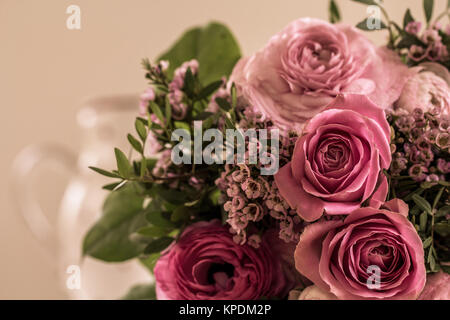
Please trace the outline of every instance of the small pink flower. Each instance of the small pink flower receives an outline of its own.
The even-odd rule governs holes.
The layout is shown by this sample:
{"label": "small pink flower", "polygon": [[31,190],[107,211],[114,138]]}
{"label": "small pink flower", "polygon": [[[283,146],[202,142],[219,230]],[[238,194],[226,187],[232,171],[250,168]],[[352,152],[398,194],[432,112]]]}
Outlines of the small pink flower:
{"label": "small pink flower", "polygon": [[245,193],[247,197],[247,198],[251,199],[260,197],[262,188],[261,184],[257,181],[251,178],[249,178],[243,183],[242,184],[242,189]]}
{"label": "small pink flower", "polygon": [[411,34],[417,35],[420,31],[422,24],[421,22],[417,21],[411,21],[413,22],[409,22],[406,26],[405,31]]}
{"label": "small pink flower", "polygon": [[422,40],[427,44],[431,44],[436,42],[440,42],[442,39],[439,34],[437,30],[433,29],[428,29],[423,33],[422,38]]}
{"label": "small pink flower", "polygon": [[261,237],[259,235],[255,234],[248,237],[247,243],[254,248],[258,249],[260,246],[261,241]]}
{"label": "small pink flower", "polygon": [[415,45],[412,45],[409,49],[408,53],[408,57],[414,61],[418,62],[419,61],[423,60],[427,55],[428,54],[428,50],[425,50],[423,47]]}
{"label": "small pink flower", "polygon": [[162,71],[166,71],[168,69],[169,65],[169,61],[165,60],[161,60],[159,63],[160,66]]}
{"label": "small pink flower", "polygon": [[139,110],[139,114],[144,117],[147,115],[148,109],[147,111],[149,101],[153,101],[155,98],[155,93],[153,88],[151,87],[149,87],[142,93],[140,97]]}

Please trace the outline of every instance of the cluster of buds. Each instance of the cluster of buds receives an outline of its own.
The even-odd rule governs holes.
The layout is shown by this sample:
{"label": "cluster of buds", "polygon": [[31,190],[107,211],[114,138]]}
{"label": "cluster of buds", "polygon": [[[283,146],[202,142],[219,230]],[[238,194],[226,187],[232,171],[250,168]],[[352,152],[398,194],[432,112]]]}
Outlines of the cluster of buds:
{"label": "cluster of buds", "polygon": [[[230,226],[230,231],[233,235],[234,242],[241,244],[248,244],[255,247],[259,245],[261,233],[267,225],[273,225],[273,220],[278,221],[279,237],[286,242],[297,242],[304,223],[297,214],[281,196],[275,183],[273,175],[260,175],[261,163],[249,164],[247,160],[244,164],[227,164],[220,176],[216,181],[216,185],[222,192],[222,199],[223,207],[227,214],[227,222]],[[249,106],[241,106],[242,116],[238,127],[244,129],[251,128],[271,128],[271,122],[264,120],[262,115]],[[297,136],[287,137],[282,136],[280,140],[279,160],[281,166],[287,162],[291,155]]]}
{"label": "cluster of buds", "polygon": [[423,43],[423,46],[419,45],[413,45],[409,48],[408,57],[412,60],[416,62],[428,61],[443,62],[447,61],[449,58],[449,53],[447,47],[443,42],[442,35],[450,36],[450,25],[444,31],[439,23],[435,23],[425,30],[420,35],[421,27],[421,22],[415,21],[408,23],[405,29],[406,32],[415,36]]}
{"label": "cluster of buds", "polygon": [[391,148],[393,155],[390,171],[392,176],[408,175],[414,180],[418,182],[426,181],[433,182],[446,179],[450,171],[449,151],[450,147],[450,117],[446,114],[442,114],[439,107],[437,107],[424,113],[420,108],[415,108],[412,114],[400,111],[389,114],[388,117],[393,127],[393,132]]}
{"label": "cluster of buds", "polygon": [[183,89],[184,85],[184,82],[187,70],[190,69],[193,74],[197,74],[199,65],[197,60],[194,59],[189,61],[185,62],[178,68],[174,72],[174,76],[168,87],[169,89],[168,98],[170,103],[172,107],[172,117],[176,120],[180,120],[184,119],[187,113],[188,105],[183,101],[184,95]]}

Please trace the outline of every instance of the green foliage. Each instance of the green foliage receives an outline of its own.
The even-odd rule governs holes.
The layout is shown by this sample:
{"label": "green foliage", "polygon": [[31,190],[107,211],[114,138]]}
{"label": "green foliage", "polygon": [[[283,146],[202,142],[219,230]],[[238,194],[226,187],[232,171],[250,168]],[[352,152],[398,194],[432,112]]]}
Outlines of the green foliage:
{"label": "green foliage", "polygon": [[[387,29],[387,28],[386,24],[382,21],[378,19],[372,18],[367,18],[357,24],[356,27],[362,30],[367,31],[376,31],[382,29]],[[379,28],[369,28],[369,23],[379,24]],[[369,21],[371,20],[373,20],[374,21]]]}
{"label": "green foliage", "polygon": [[378,5],[378,3],[374,0],[352,0],[352,1],[367,5]]}
{"label": "green foliage", "polygon": [[123,297],[122,296],[122,300],[156,300],[155,284],[142,284],[140,285],[136,285],[131,288],[127,294]]}
{"label": "green foliage", "polygon": [[329,5],[329,21],[332,23],[336,23],[341,21],[341,17],[339,9],[335,0],[330,0]]}
{"label": "green foliage", "polygon": [[127,178],[131,177],[133,173],[133,169],[125,154],[119,149],[115,147],[115,154],[117,165],[118,171],[122,178]]}
{"label": "green foliage", "polygon": [[165,236],[162,237],[154,239],[149,242],[144,250],[144,253],[147,254],[159,253],[160,252],[167,248],[174,240],[174,238]]}
{"label": "green foliage", "polygon": [[172,74],[174,70],[184,62],[193,59],[197,59],[201,67],[199,73],[200,83],[205,84],[218,80],[223,76],[228,76],[241,55],[239,47],[234,37],[227,27],[217,22],[213,22],[204,27],[196,27],[189,30],[180,37],[172,47],[158,58],[158,60],[168,60],[170,64],[168,74]]}
{"label": "green foliage", "polygon": [[122,189],[112,192],[107,198],[104,204],[101,217],[89,231],[84,238],[83,247],[83,255],[88,255],[98,259],[110,262],[124,261],[135,257],[139,255],[143,249],[142,245],[133,242],[128,238],[131,234],[142,227],[147,224],[142,207],[144,198],[138,193],[142,191],[138,184],[132,183],[128,183]]}
{"label": "green foliage", "polygon": [[415,21],[413,17],[412,16],[410,9],[407,9],[407,11],[405,13],[403,21],[403,28],[405,28],[408,24],[409,23]]}
{"label": "green foliage", "polygon": [[430,21],[433,13],[434,1],[435,0],[423,0],[423,7],[425,15],[426,21],[428,24]]}

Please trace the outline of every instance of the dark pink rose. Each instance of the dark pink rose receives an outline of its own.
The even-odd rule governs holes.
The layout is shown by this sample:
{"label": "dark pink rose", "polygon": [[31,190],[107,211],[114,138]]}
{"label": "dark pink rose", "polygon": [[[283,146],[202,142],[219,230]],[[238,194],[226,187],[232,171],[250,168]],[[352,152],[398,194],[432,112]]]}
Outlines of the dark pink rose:
{"label": "dark pink rose", "polygon": [[246,244],[241,245],[234,242],[232,234],[217,220],[209,222],[199,222],[187,228],[176,243],[158,261],[154,269],[157,298],[163,300],[171,300],[184,299],[191,300],[214,299],[229,299],[233,300],[248,299],[257,299],[263,297],[284,297],[295,283],[287,283],[282,270],[281,261],[276,252],[272,251],[269,241],[264,238],[258,250]]}
{"label": "dark pink rose", "polygon": [[231,81],[235,82],[240,94],[278,126],[284,129],[301,129],[305,122],[319,112],[340,93],[352,93],[365,94],[378,105],[384,108],[390,107],[398,98],[403,87],[409,76],[416,72],[412,69],[408,69],[394,52],[385,48],[377,48],[361,33],[353,27],[340,24],[335,25],[316,19],[302,18],[292,22],[279,33],[272,37],[267,45],[253,56],[240,60],[233,70]]}
{"label": "dark pink rose", "polygon": [[383,110],[375,105],[367,97],[360,95],[347,94],[338,96],[325,110],[318,114],[306,123],[303,135],[297,140],[291,161],[279,170],[275,176],[275,182],[282,196],[297,212],[305,221],[313,221],[321,217],[324,211],[328,214],[347,214],[360,206],[365,201],[370,199],[372,207],[384,202],[387,192],[387,182],[380,170],[389,168],[391,160],[390,141],[390,129]]}
{"label": "dark pink rose", "polygon": [[[298,271],[314,282],[317,287],[323,291],[330,292],[340,299],[417,299],[425,284],[426,274],[422,242],[413,225],[407,218],[408,212],[408,206],[401,200],[395,199],[388,202],[380,209],[366,207],[357,209],[347,216],[344,221],[340,220],[319,221],[306,227],[295,250],[295,260]],[[374,268],[378,268],[379,278],[374,272]]]}
{"label": "dark pink rose", "polygon": [[450,275],[442,271],[432,274],[427,277],[426,285],[419,298],[419,300],[450,300]]}

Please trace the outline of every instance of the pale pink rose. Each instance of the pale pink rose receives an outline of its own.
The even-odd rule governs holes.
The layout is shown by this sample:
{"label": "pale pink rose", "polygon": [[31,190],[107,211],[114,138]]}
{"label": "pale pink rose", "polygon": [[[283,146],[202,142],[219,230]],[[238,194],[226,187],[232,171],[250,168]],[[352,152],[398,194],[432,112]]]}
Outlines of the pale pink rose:
{"label": "pale pink rose", "polygon": [[432,274],[427,277],[426,285],[419,298],[419,300],[450,300],[450,275],[442,271]]}
{"label": "pale pink rose", "polygon": [[154,269],[157,298],[161,300],[172,300],[185,299],[189,300],[228,299],[235,300],[258,299],[262,297],[283,297],[295,284],[287,282],[282,270],[281,261],[276,253],[272,250],[270,242],[265,240],[261,242],[258,249],[245,245],[236,244],[233,240],[233,235],[228,231],[228,227],[222,225],[219,220],[208,222],[203,221],[194,224],[185,229],[178,240],[158,261]]}
{"label": "pale pink rose", "polygon": [[384,108],[390,107],[398,98],[405,82],[415,71],[406,67],[395,53],[385,48],[377,48],[355,28],[340,24],[334,25],[317,19],[303,18],[294,21],[279,33],[272,37],[267,45],[260,51],[250,57],[241,59],[234,68],[231,79],[236,85],[239,93],[245,97],[249,102],[259,108],[264,115],[282,129],[301,129],[304,122],[319,112],[340,93],[355,93],[368,95],[376,104]]}
{"label": "pale pink rose", "polygon": [[347,214],[357,208],[367,200],[371,201],[372,207],[384,202],[387,192],[387,180],[380,170],[389,168],[391,160],[390,143],[390,129],[383,110],[375,105],[366,97],[361,95],[348,94],[338,96],[325,110],[318,114],[306,123],[303,134],[296,142],[291,161],[279,170],[275,176],[275,182],[282,196],[288,203],[305,221],[313,221],[321,217],[324,212],[331,215],[340,214]]}
{"label": "pale pink rose", "polygon": [[450,75],[447,69],[435,63],[427,63],[420,66],[424,68],[424,70],[410,78],[404,87],[399,99],[396,103],[396,107],[411,112],[416,108],[420,108],[425,112],[430,111],[436,107],[439,107],[442,113],[447,115],[450,114],[450,90],[448,82],[450,79]]}
{"label": "pale pink rose", "polygon": [[[422,242],[413,225],[407,218],[408,212],[408,206],[401,200],[395,199],[388,202],[380,209],[365,207],[357,209],[347,216],[344,221],[340,220],[324,220],[307,226],[301,236],[295,254],[296,266],[300,273],[306,276],[321,290],[332,293],[339,299],[417,299],[425,284],[426,274],[424,259],[424,252]],[[369,268],[379,267],[379,279],[373,278],[374,274]],[[378,282],[372,280],[378,280],[379,287],[370,287]]]}
{"label": "pale pink rose", "polygon": [[307,287],[303,290],[302,291],[292,290],[289,295],[289,300],[337,300],[337,297],[332,294],[332,293],[325,291],[321,289],[315,285],[312,285]]}

